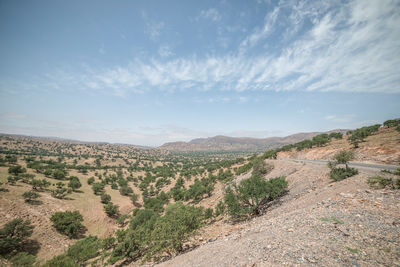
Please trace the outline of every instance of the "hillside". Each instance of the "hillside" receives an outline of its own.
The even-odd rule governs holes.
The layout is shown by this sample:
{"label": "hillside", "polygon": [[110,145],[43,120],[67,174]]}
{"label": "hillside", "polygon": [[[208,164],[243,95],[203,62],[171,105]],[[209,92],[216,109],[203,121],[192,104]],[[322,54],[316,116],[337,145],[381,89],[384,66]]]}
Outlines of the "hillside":
{"label": "hillside", "polygon": [[[335,153],[342,150],[355,151],[357,161],[374,163],[399,165],[400,145],[400,132],[394,128],[383,127],[366,138],[356,149],[349,142],[348,136],[338,139],[333,138],[327,143],[319,147],[278,152],[276,160],[265,160],[259,156],[238,157],[235,153],[174,154],[160,149],[145,150],[127,145],[70,142],[44,138],[4,135],[0,137],[0,216],[5,219],[0,224],[0,228],[15,218],[29,219],[35,227],[31,239],[32,243],[29,251],[37,257],[36,262],[42,264],[58,255],[66,255],[67,250],[90,236],[96,236],[102,242],[116,237],[117,233],[128,236],[114,241],[113,245],[105,249],[101,248],[92,256],[93,266],[105,266],[113,264],[139,266],[157,260],[167,260],[159,264],[166,266],[310,266],[391,266],[400,264],[400,190],[391,188],[375,189],[366,184],[369,177],[379,175],[398,179],[394,173],[381,173],[382,167],[357,167],[359,174],[333,184],[326,163],[302,162],[301,159],[331,159]],[[260,179],[267,181],[275,177],[284,177],[288,183],[287,193],[270,204],[261,216],[235,223],[226,210],[225,187],[244,181],[251,177],[259,158],[258,164],[266,164],[268,170]],[[168,226],[161,237],[155,229],[150,236],[140,236],[139,240],[148,240],[145,245],[128,242],[138,242],[129,222],[137,219],[137,210],[149,212],[159,219],[158,223],[165,222],[166,211],[177,203],[183,209],[196,209],[202,217],[197,217],[201,222],[191,235],[180,234],[176,242],[182,242],[181,246],[163,248],[142,263],[145,253],[137,257],[120,256],[121,249],[129,248],[127,253],[140,252],[140,245],[149,248],[155,246],[154,238],[159,238],[163,241],[156,244],[169,244],[171,229],[178,229],[181,225]],[[57,212],[78,211],[83,217],[84,235],[76,239],[70,238],[56,230],[50,218]],[[81,182],[80,188],[58,197],[53,193],[60,187],[65,189],[74,178]],[[120,212],[116,215],[107,215],[102,195],[108,195]],[[22,196],[25,192],[36,191],[41,195],[38,202],[27,203]],[[35,180],[48,181],[49,187],[41,189],[34,189]],[[104,187],[104,191],[97,195],[91,181]],[[192,145],[200,145],[212,141],[205,139],[195,139]],[[25,172],[14,175],[10,171],[19,165]],[[10,264],[0,258],[0,266]],[[230,139],[216,137],[217,142]],[[226,211],[219,212],[221,202]],[[286,138],[293,142],[298,136]],[[115,256],[113,263],[106,262]]]}
{"label": "hillside", "polygon": [[160,264],[157,266],[400,266],[400,190],[372,190],[366,183],[367,177],[380,174],[380,170],[368,169],[361,169],[358,175],[334,184],[328,176],[329,169],[325,166],[310,163],[282,162],[278,160],[270,160],[275,167],[267,178],[285,175],[289,183],[289,193],[273,206],[268,209],[265,215],[239,224],[220,223],[204,229],[197,238],[199,247],[187,253]]}
{"label": "hillside", "polygon": [[355,148],[349,143],[348,136],[344,136],[343,139],[333,140],[328,144],[324,146],[305,149],[300,151],[293,149],[291,151],[278,153],[278,158],[283,159],[287,158],[292,159],[324,160],[331,160],[335,153],[340,150],[351,150],[355,152],[355,161],[400,165],[400,133],[392,127],[391,128],[381,127],[378,132],[366,138],[365,141],[360,143],[358,148]]}
{"label": "hillside", "polygon": [[[275,148],[284,145],[299,142],[314,137],[322,132],[310,132],[308,133],[299,133],[283,137],[256,138],[242,137],[238,137],[218,136],[206,138],[200,138],[194,139],[188,142],[174,142],[166,143],[157,149],[173,151],[247,151],[249,152],[264,151],[268,149]],[[337,132],[345,133],[348,130],[338,129],[326,133]]]}

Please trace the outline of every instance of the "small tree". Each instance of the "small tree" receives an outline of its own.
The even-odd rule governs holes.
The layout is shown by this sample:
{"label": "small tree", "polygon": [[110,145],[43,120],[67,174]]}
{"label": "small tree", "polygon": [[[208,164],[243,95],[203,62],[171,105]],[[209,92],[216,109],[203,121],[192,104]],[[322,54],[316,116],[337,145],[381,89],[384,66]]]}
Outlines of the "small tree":
{"label": "small tree", "polygon": [[0,231],[0,255],[6,255],[16,250],[19,250],[25,241],[27,241],[27,238],[31,236],[33,232],[34,227],[29,220],[24,221],[22,218],[17,218],[6,224]]}
{"label": "small tree", "polygon": [[117,205],[115,205],[111,202],[110,202],[104,206],[104,209],[106,213],[109,217],[118,217],[120,213],[119,212],[119,206]]}
{"label": "small tree", "polygon": [[120,194],[123,196],[128,196],[133,193],[133,191],[131,187],[127,186],[121,186],[119,192],[120,190]]}
{"label": "small tree", "polygon": [[56,169],[53,173],[53,177],[56,179],[63,180],[65,179],[67,174],[66,175],[66,171],[60,169]]}
{"label": "small tree", "polygon": [[238,186],[235,185],[226,189],[225,200],[229,213],[233,218],[239,219],[247,216],[248,214],[253,215],[260,215],[267,204],[279,197],[286,191],[288,184],[285,177],[279,177],[266,180],[259,176],[253,176],[247,179],[242,180]]}
{"label": "small tree", "polygon": [[101,196],[101,203],[106,204],[108,204],[111,200],[111,196],[107,194],[103,193]]}
{"label": "small tree", "polygon": [[94,183],[92,186],[93,191],[95,195],[101,195],[104,191],[104,187],[105,187],[103,183],[101,183],[97,182],[99,183]]}
{"label": "small tree", "polygon": [[94,183],[95,179],[94,177],[90,177],[87,181],[88,184],[90,185]]}
{"label": "small tree", "polygon": [[136,205],[137,200],[138,202],[139,196],[139,195],[135,193],[133,193],[130,197],[131,200],[134,205]]}
{"label": "small tree", "polygon": [[13,264],[13,266],[23,266],[25,267],[34,266],[35,260],[36,262],[36,257],[26,252],[19,252],[19,253],[12,257],[10,260]]}
{"label": "small tree", "polygon": [[54,227],[61,233],[66,235],[71,238],[77,238],[85,229],[85,228],[81,223],[83,220],[83,216],[78,212],[80,211],[68,211],[64,212],[57,212],[50,217],[52,218],[50,218],[53,223]]}
{"label": "small tree", "polygon": [[70,188],[74,191],[75,191],[81,187],[82,185],[78,177],[74,176],[71,176],[70,179],[68,186]]}
{"label": "small tree", "polygon": [[334,157],[333,157],[336,162],[336,164],[345,164],[346,167],[346,171],[348,168],[348,162],[354,159],[355,157],[355,155],[353,151],[346,151],[342,150],[335,154]]}
{"label": "small tree", "polygon": [[[331,179],[335,181],[339,181],[345,179],[354,175],[358,174],[358,170],[354,168],[349,168],[348,166],[348,162],[355,158],[353,151],[340,151],[334,155],[334,162],[329,162],[327,166],[331,169],[330,174]],[[345,164],[345,168],[339,168],[335,167],[339,164]]]}
{"label": "small tree", "polygon": [[40,194],[34,191],[27,191],[22,194],[24,195],[22,195],[25,200],[25,202],[31,203],[32,202],[40,197]]}
{"label": "small tree", "polygon": [[8,172],[9,173],[17,176],[17,175],[21,173],[25,173],[26,171],[26,169],[21,167],[20,165],[17,165],[9,167]]}

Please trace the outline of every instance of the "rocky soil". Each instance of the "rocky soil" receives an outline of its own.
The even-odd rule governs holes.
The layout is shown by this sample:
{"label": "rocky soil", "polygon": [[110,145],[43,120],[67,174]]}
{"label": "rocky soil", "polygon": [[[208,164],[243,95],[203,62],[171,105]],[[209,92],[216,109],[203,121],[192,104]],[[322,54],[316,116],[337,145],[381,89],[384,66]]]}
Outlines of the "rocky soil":
{"label": "rocky soil", "polygon": [[288,152],[278,152],[278,158],[283,159],[297,159],[320,160],[331,160],[334,155],[340,150],[353,150],[355,153],[356,161],[370,163],[377,163],[399,165],[400,163],[400,132],[392,128],[387,128],[385,127],[380,129],[378,133],[372,135],[366,138],[365,141],[359,144],[359,148],[354,149],[352,145],[348,141],[346,136],[340,140],[334,140],[327,145],[322,147],[316,147],[309,149],[305,149],[301,151],[297,151],[294,149]]}
{"label": "rocky soil", "polygon": [[340,182],[330,183],[327,167],[310,163],[293,163],[274,161],[275,168],[267,177],[286,175],[289,182],[289,192],[263,216],[237,224],[221,221],[209,227],[204,228],[195,239],[200,247],[158,265],[161,266],[400,266],[400,190],[371,190],[366,183],[367,177],[378,174],[378,170],[360,170],[360,174]]}

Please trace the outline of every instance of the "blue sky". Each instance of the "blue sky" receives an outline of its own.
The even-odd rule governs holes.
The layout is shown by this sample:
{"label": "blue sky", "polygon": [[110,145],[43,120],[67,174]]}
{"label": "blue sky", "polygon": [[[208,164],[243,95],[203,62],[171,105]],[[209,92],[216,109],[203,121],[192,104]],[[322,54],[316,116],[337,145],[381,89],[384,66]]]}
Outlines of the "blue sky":
{"label": "blue sky", "polygon": [[169,141],[187,141],[194,138],[221,135],[258,137],[283,136],[297,132],[330,130],[337,128],[355,128],[400,116],[400,2],[387,0],[367,1],[227,1],[72,1],[44,0],[30,1],[0,0],[0,132],[45,136],[53,136],[83,140],[117,142],[156,146]]}

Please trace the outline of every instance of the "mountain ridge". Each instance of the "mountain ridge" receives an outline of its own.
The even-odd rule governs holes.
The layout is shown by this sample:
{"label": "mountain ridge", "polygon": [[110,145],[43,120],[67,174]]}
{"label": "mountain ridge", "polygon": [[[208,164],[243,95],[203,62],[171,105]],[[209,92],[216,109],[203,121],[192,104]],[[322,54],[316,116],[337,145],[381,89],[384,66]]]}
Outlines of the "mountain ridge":
{"label": "mountain ridge", "polygon": [[156,148],[171,151],[222,151],[260,151],[298,142],[311,138],[319,134],[336,132],[345,133],[349,130],[347,129],[335,129],[324,132],[303,132],[290,135],[283,137],[270,137],[264,138],[242,137],[234,137],[219,135],[213,137],[201,138],[197,138],[193,139],[188,142],[179,141],[175,142],[168,142]]}

